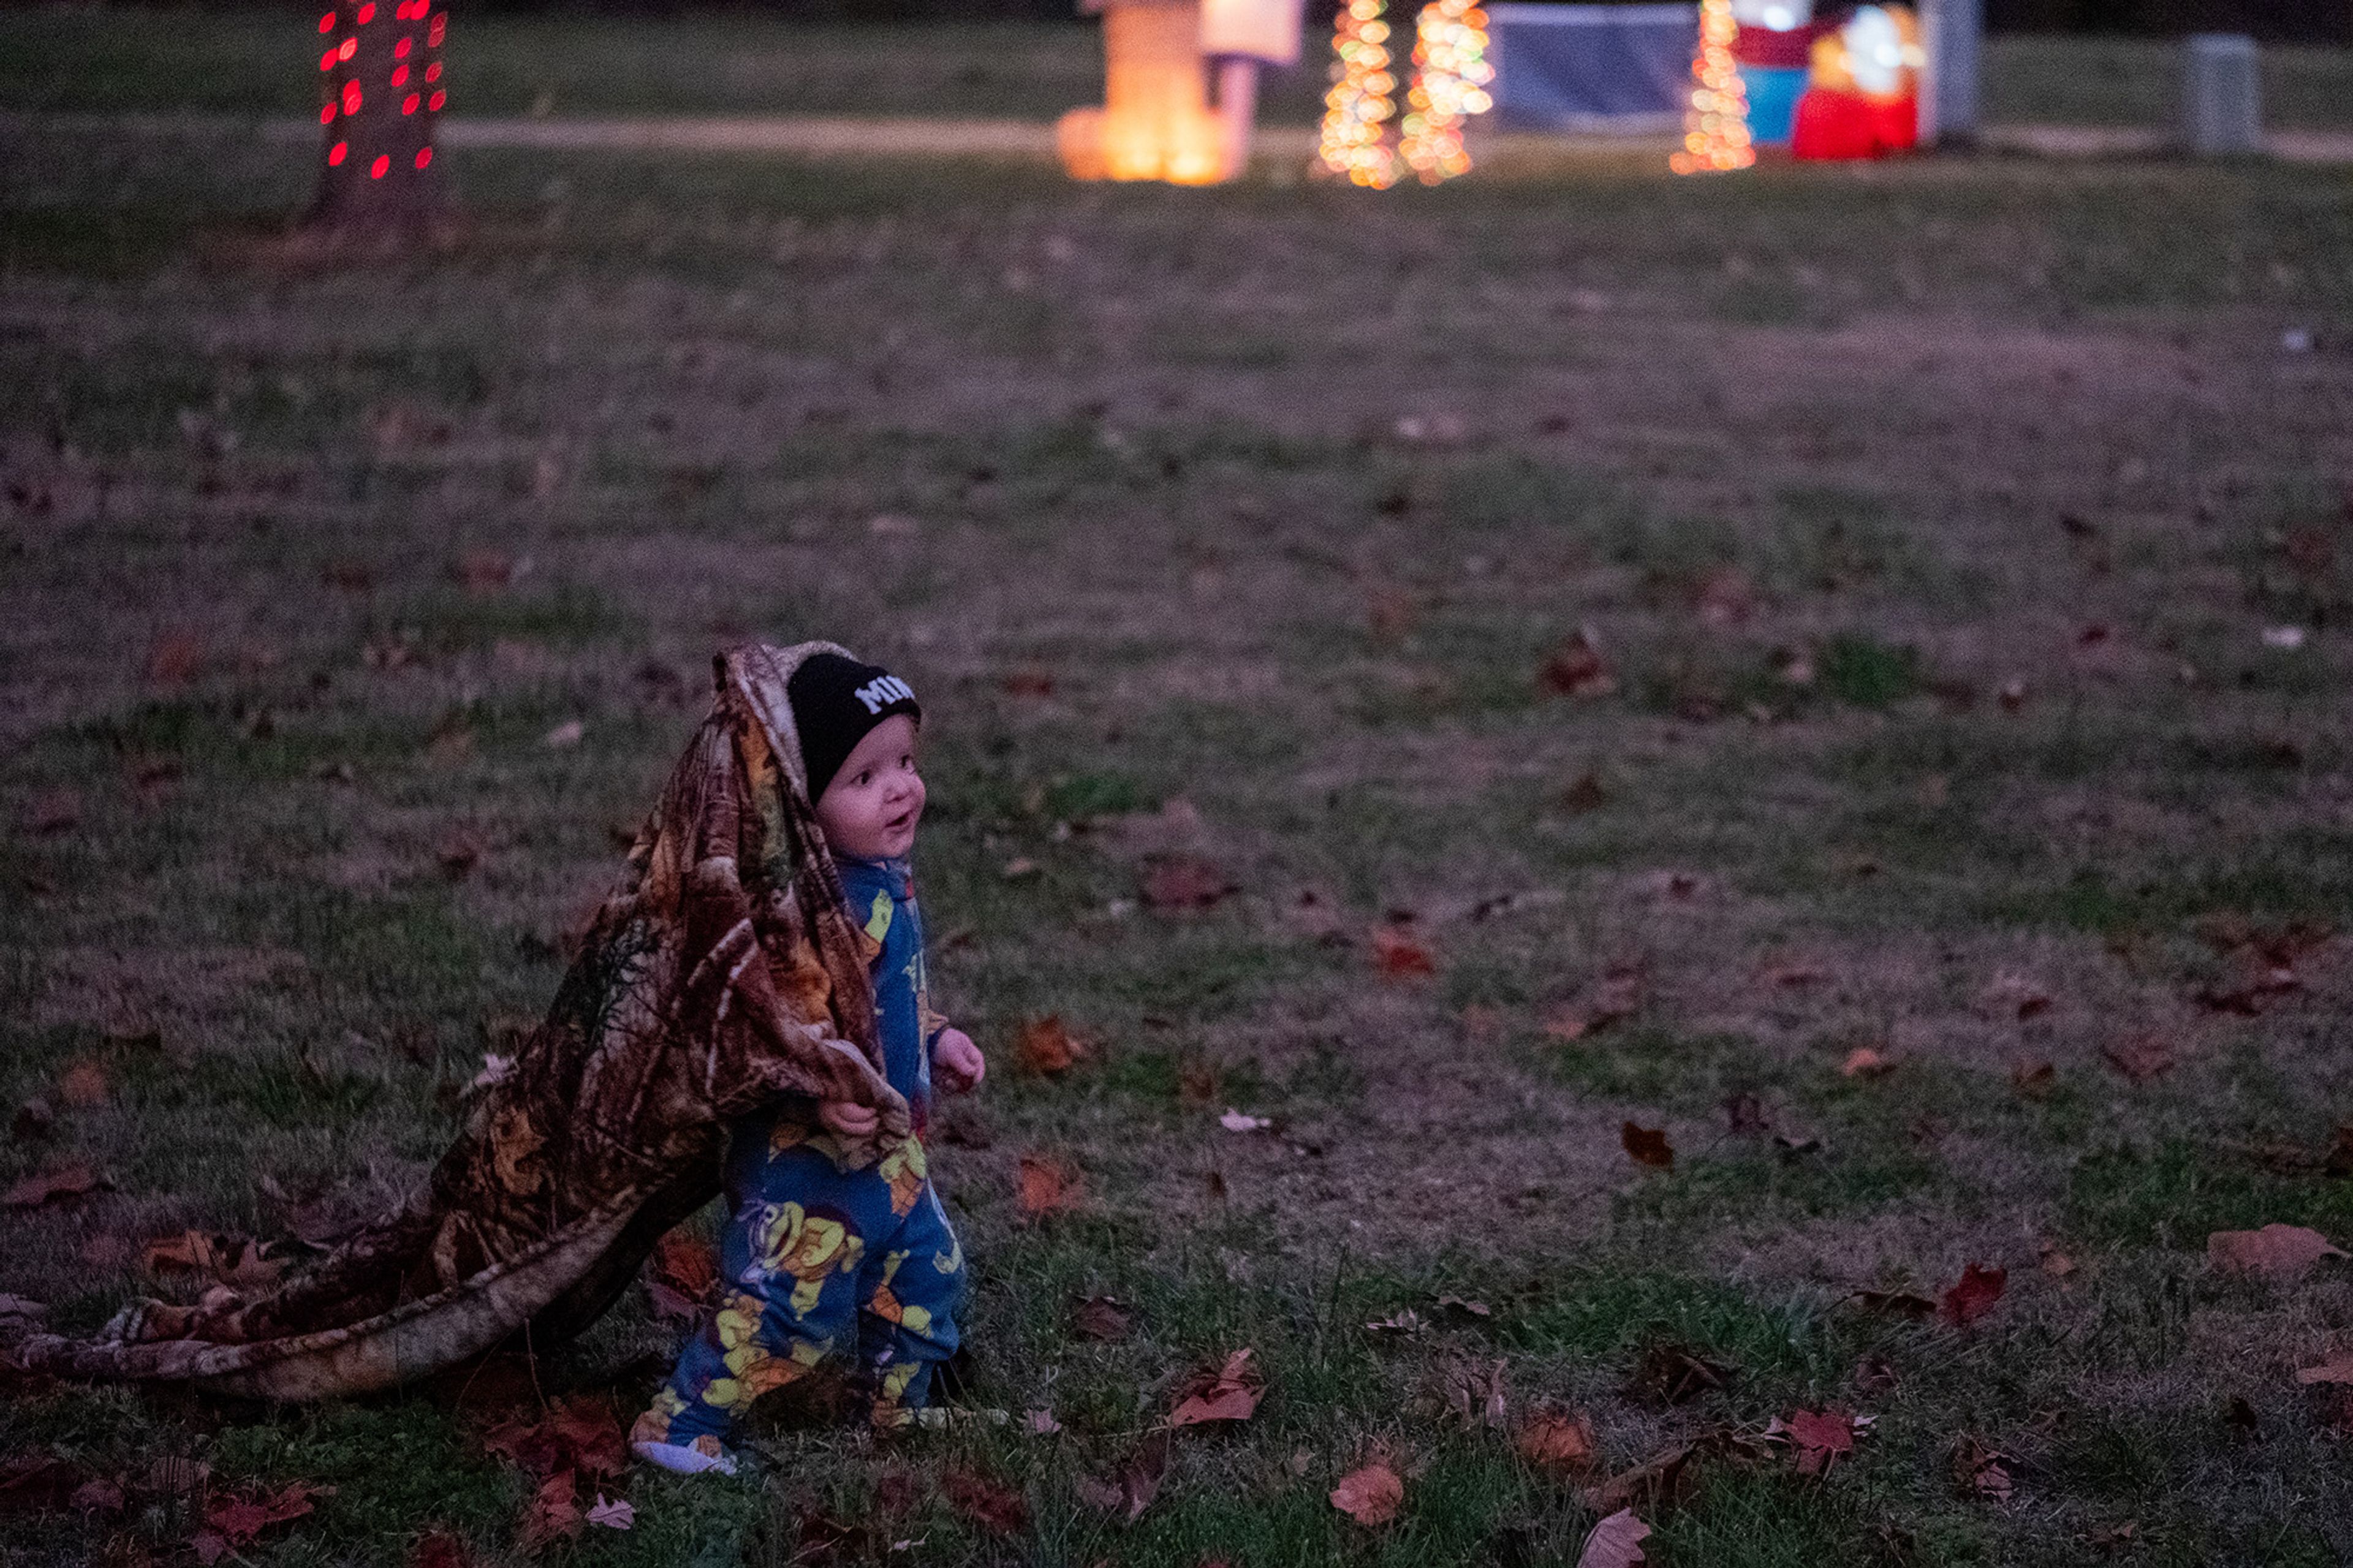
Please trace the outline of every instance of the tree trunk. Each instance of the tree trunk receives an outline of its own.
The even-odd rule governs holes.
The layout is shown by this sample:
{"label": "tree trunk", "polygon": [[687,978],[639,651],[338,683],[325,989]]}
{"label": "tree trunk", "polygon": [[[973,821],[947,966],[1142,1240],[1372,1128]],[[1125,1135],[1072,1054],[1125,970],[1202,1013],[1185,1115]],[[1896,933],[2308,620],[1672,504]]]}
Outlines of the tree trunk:
{"label": "tree trunk", "polygon": [[447,21],[446,0],[335,0],[318,20],[322,125],[321,174],[307,224],[342,228],[395,228],[417,225],[442,211],[443,186],[434,164],[433,129],[447,100],[441,57]]}

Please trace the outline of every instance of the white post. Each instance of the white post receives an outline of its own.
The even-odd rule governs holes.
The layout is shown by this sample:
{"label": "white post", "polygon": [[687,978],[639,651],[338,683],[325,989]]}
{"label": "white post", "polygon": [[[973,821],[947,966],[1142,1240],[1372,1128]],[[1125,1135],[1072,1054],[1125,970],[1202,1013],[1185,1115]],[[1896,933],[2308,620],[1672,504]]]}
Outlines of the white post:
{"label": "white post", "polygon": [[1240,176],[1247,168],[1253,129],[1259,60],[1246,56],[1227,56],[1217,60],[1217,101],[1222,179]]}
{"label": "white post", "polygon": [[2185,42],[2180,127],[2184,145],[2197,156],[2257,153],[2263,147],[2261,93],[2257,47],[2253,37],[2244,35],[2204,34],[2189,36]]}
{"label": "white post", "polygon": [[1927,0],[1923,10],[1923,31],[1927,55],[1927,79],[1920,105],[1920,139],[1923,144],[1970,145],[1978,132],[1980,94],[1979,58],[1983,29],[1981,0]]}

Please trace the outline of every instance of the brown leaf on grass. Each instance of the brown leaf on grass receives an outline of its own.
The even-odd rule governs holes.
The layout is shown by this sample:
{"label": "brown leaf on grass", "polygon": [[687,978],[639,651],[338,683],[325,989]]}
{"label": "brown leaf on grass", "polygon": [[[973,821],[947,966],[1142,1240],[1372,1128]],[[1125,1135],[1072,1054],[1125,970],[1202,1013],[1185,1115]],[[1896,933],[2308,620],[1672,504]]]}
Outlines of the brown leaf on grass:
{"label": "brown leaf on grass", "polygon": [[1645,1128],[1630,1120],[1623,1122],[1621,1128],[1621,1144],[1629,1157],[1641,1165],[1672,1171],[1674,1162],[1674,1151],[1664,1130]]}
{"label": "brown leaf on grass", "polygon": [[94,1063],[82,1060],[69,1067],[60,1074],[57,1086],[59,1099],[69,1105],[79,1108],[94,1107],[106,1101],[111,1093],[109,1079],[103,1068]]}
{"label": "brown leaf on grass", "polygon": [[436,858],[445,875],[452,880],[462,880],[479,867],[485,855],[484,847],[477,837],[459,830],[445,838],[436,852]]}
{"label": "brown leaf on grass", "polygon": [[473,1568],[474,1559],[470,1545],[465,1538],[445,1529],[435,1528],[428,1530],[417,1539],[409,1556],[407,1568]]}
{"label": "brown leaf on grass", "polygon": [[1938,1314],[1950,1325],[1960,1328],[1984,1316],[1999,1302],[2006,1288],[2006,1268],[1988,1267],[1973,1262],[1967,1265],[1959,1279],[1942,1295]]}
{"label": "brown leaf on grass", "polygon": [[1630,1508],[1669,1506],[1681,1499],[1694,1482],[1701,1443],[1697,1441],[1672,1446],[1642,1463],[1587,1489],[1582,1497],[1588,1507],[1605,1514]]}
{"label": "brown leaf on grass", "polygon": [[1826,1474],[1840,1458],[1854,1450],[1856,1436],[1871,1418],[1858,1418],[1844,1410],[1799,1410],[1769,1423],[1764,1436],[1787,1442],[1792,1448],[1798,1472],[1808,1475]]}
{"label": "brown leaf on grass", "polygon": [[570,1470],[560,1470],[546,1476],[524,1503],[517,1526],[517,1549],[527,1555],[535,1555],[560,1540],[580,1536],[586,1521],[575,1494],[577,1479]]}
{"label": "brown leaf on grass", "polygon": [[719,1272],[716,1252],[708,1239],[673,1230],[659,1240],[649,1265],[649,1294],[658,1315],[695,1328],[704,1320],[717,1286]]}
{"label": "brown leaf on grass", "polygon": [[1585,815],[1599,809],[1609,802],[1609,795],[1599,774],[1591,770],[1579,775],[1563,789],[1557,798],[1559,806],[1571,815]]}
{"label": "brown leaf on grass", "polygon": [[1016,1536],[1029,1528],[1030,1515],[1027,1500],[1019,1491],[968,1468],[955,1468],[943,1475],[942,1487],[951,1503],[959,1513],[989,1532],[1002,1536]]}
{"label": "brown leaf on grass", "polygon": [[1647,972],[1642,963],[1631,961],[1611,963],[1590,991],[1576,1002],[1564,1004],[1546,1014],[1543,1031],[1549,1037],[1568,1043],[1607,1028],[1635,1015],[1642,1005],[1647,984]]}
{"label": "brown leaf on grass", "polygon": [[84,1475],[76,1466],[46,1454],[26,1453],[0,1461],[0,1515],[62,1511],[83,1483]]}
{"label": "brown leaf on grass", "polygon": [[1129,1523],[1136,1521],[1155,1500],[1168,1465],[1169,1450],[1168,1434],[1164,1431],[1148,1434],[1135,1450],[1106,1479],[1082,1475],[1073,1485],[1082,1501],[1099,1510],[1120,1517]]}
{"label": "brown leaf on grass", "polygon": [[2295,1375],[2295,1381],[2301,1385],[2327,1384],[2337,1385],[2353,1385],[2353,1351],[2339,1351],[2326,1361],[2313,1366],[2299,1369]]}
{"label": "brown leaf on grass", "polygon": [[2169,1070],[2175,1064],[2175,1058],[2165,1043],[2154,1034],[2142,1033],[2114,1041],[2102,1047],[2102,1056],[2112,1067],[2128,1079],[2136,1083],[2147,1081]]}
{"label": "brown leaf on grass", "polygon": [[1539,1408],[1522,1425],[1514,1443],[1522,1458],[1534,1468],[1561,1478],[1580,1477],[1589,1472],[1599,1460],[1598,1442],[1590,1420],[1581,1413]]}
{"label": "brown leaf on grass", "polygon": [[610,1404],[602,1395],[580,1394],[556,1400],[536,1421],[518,1418],[495,1423],[481,1434],[485,1449],[502,1455],[531,1474],[540,1477],[583,1475],[600,1481],[618,1477],[627,1466],[628,1453],[621,1427]]}
{"label": "brown leaf on grass", "polygon": [[1679,1343],[1658,1341],[1645,1347],[1630,1378],[1626,1392],[1636,1397],[1672,1405],[1682,1405],[1704,1393],[1725,1386],[1733,1369]]}
{"label": "brown leaf on grass", "polygon": [[2210,1264],[2220,1272],[2256,1277],[2277,1285],[2301,1280],[2323,1258],[2347,1258],[2348,1253],[2331,1244],[2325,1236],[2308,1227],[2273,1223],[2254,1231],[2219,1231],[2210,1235],[2208,1245]]}
{"label": "brown leaf on grass", "polygon": [[2055,1065],[2047,1060],[2014,1065],[2010,1074],[2010,1082],[2014,1092],[2021,1098],[2038,1100],[2047,1099],[2055,1089],[2057,1080]]}
{"label": "brown leaf on grass", "polygon": [[1431,1387],[1437,1402],[1464,1430],[1500,1429],[1506,1424],[1508,1403],[1506,1363],[1499,1358],[1491,1363],[1455,1360],[1443,1363],[1432,1375]]}
{"label": "brown leaf on grass", "polygon": [[1262,1395],[1262,1388],[1250,1373],[1251,1349],[1246,1348],[1233,1352],[1217,1373],[1198,1373],[1185,1385],[1166,1424],[1171,1427],[1250,1419]]}
{"label": "brown leaf on grass", "polygon": [[470,594],[480,595],[498,593],[510,585],[516,573],[516,563],[512,557],[501,552],[489,549],[474,549],[464,552],[452,567],[450,575]]}
{"label": "brown leaf on grass", "polygon": [[1145,859],[1142,886],[1143,900],[1149,908],[1165,910],[1208,909],[1239,889],[1237,885],[1213,862],[1202,857],[1178,853],[1151,855]]}
{"label": "brown leaf on grass", "polygon": [[65,833],[79,826],[82,819],[84,809],[83,798],[78,790],[68,787],[40,792],[28,801],[20,817],[23,831],[31,836],[48,837]]}
{"label": "brown leaf on grass", "polygon": [[205,1509],[202,1524],[190,1540],[198,1561],[208,1565],[253,1543],[266,1529],[313,1512],[312,1497],[332,1494],[333,1489],[296,1481],[278,1489],[216,1499]]}
{"label": "brown leaf on grass", "polygon": [[1589,628],[1582,628],[1556,647],[1538,671],[1539,686],[1547,692],[1588,699],[1609,695],[1618,689],[1618,679],[1599,651],[1598,640]]}
{"label": "brown leaf on grass", "polygon": [[1082,1198],[1081,1174],[1068,1164],[1044,1154],[1031,1153],[1019,1156],[1018,1202],[1025,1216],[1038,1217],[1075,1208]]}
{"label": "brown leaf on grass", "polygon": [[1858,1047],[1848,1053],[1841,1062],[1840,1068],[1841,1075],[1851,1078],[1879,1078],[1893,1070],[1897,1064],[1872,1047]]}
{"label": "brown leaf on grass", "polygon": [[1405,1499],[1404,1480],[1388,1462],[1377,1458],[1343,1478],[1328,1496],[1333,1506],[1364,1527],[1377,1528],[1395,1521]]}
{"label": "brown leaf on grass", "polygon": [[1065,1072],[1073,1066],[1093,1058],[1097,1052],[1092,1043],[1071,1033],[1059,1014],[1050,1014],[1023,1025],[1016,1042],[1015,1061],[1019,1069],[1034,1075],[1050,1076]]}
{"label": "brown leaf on grass", "polygon": [[1103,1342],[1111,1342],[1124,1339],[1131,1330],[1131,1314],[1124,1305],[1106,1294],[1080,1299],[1073,1309],[1071,1320],[1072,1331],[1081,1337]]}
{"label": "brown leaf on grass", "polygon": [[1952,1470],[1957,1487],[1964,1495],[1978,1497],[2002,1504],[2010,1500],[2014,1489],[2010,1458],[1975,1436],[1964,1435],[1956,1445],[1952,1454]]}
{"label": "brown leaf on grass", "polygon": [[1640,1543],[1651,1533],[1651,1529],[1634,1515],[1630,1509],[1622,1508],[1600,1520],[1587,1535],[1577,1562],[1577,1568],[1636,1568],[1649,1561]]}
{"label": "brown leaf on grass", "polygon": [[0,1206],[23,1208],[37,1207],[60,1199],[81,1196],[93,1191],[111,1188],[112,1184],[86,1163],[75,1162],[24,1177],[0,1194]]}
{"label": "brown leaf on grass", "polygon": [[144,666],[145,678],[151,684],[167,688],[185,685],[201,674],[206,661],[205,645],[197,635],[185,631],[171,631],[159,636],[151,643]]}
{"label": "brown leaf on grass", "polygon": [[1384,924],[1374,929],[1371,938],[1371,949],[1377,972],[1383,979],[1404,980],[1428,977],[1436,974],[1436,963],[1430,952],[1407,931],[1395,924]]}
{"label": "brown leaf on grass", "polygon": [[1728,1097],[1721,1103],[1727,1120],[1727,1131],[1734,1135],[1755,1135],[1769,1130],[1769,1121],[1761,1100],[1755,1093],[1741,1091]]}
{"label": "brown leaf on grass", "polygon": [[95,1477],[76,1489],[69,1501],[76,1511],[86,1513],[121,1513],[125,1507],[127,1500],[123,1488],[114,1480]]}

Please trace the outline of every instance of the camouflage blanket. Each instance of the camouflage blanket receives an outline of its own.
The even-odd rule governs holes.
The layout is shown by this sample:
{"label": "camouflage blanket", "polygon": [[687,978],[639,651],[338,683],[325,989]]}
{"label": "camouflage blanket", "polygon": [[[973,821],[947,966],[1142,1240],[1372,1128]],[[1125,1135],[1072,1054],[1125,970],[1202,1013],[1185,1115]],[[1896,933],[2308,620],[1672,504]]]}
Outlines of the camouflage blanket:
{"label": "camouflage blanket", "polygon": [[111,1380],[172,1380],[230,1394],[295,1401],[361,1392],[428,1374],[526,1332],[540,1345],[577,1333],[611,1305],[663,1232],[717,1194],[727,1127],[751,1109],[787,1095],[873,1106],[881,1128],[849,1157],[867,1163],[911,1134],[906,1103],[884,1080],[871,984],[837,874],[809,805],[786,682],[802,659],[831,644],[785,648],[746,644],[718,656],[714,709],[677,765],[546,1016],[509,1060],[488,1066],[458,1138],[404,1208],[352,1238],[277,1291],[249,1300],[220,1289],[192,1308],[149,1300],[125,1309],[95,1341],[43,1338],[21,1348],[26,1361],[64,1374]]}

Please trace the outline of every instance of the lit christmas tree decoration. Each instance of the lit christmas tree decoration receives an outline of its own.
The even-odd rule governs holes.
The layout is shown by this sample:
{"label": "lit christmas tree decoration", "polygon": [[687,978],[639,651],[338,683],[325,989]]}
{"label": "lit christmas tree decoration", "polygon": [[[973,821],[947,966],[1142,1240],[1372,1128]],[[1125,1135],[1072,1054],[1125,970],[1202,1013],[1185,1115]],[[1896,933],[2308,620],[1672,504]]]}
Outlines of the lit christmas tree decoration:
{"label": "lit christmas tree decoration", "polygon": [[1352,0],[1335,17],[1334,85],[1326,95],[1319,155],[1326,167],[1367,188],[1388,189],[1409,171],[1429,184],[1469,172],[1472,163],[1462,143],[1462,127],[1468,119],[1493,107],[1487,86],[1494,70],[1485,59],[1487,16],[1474,0],[1434,0],[1419,14],[1412,59],[1414,72],[1396,145],[1389,142],[1387,123],[1397,117],[1395,96],[1398,85],[1385,0]]}
{"label": "lit christmas tree decoration", "polygon": [[1747,124],[1746,90],[1734,57],[1733,45],[1737,28],[1730,0],[1700,0],[1700,45],[1691,70],[1695,82],[1687,111],[1684,148],[1672,155],[1670,167],[1680,174],[1735,170],[1754,165],[1756,154]]}
{"label": "lit christmas tree decoration", "polygon": [[1425,184],[1432,184],[1470,172],[1472,163],[1463,145],[1462,127],[1469,117],[1491,110],[1493,101],[1484,89],[1493,77],[1493,68],[1485,61],[1486,15],[1472,0],[1438,0],[1423,8],[1417,21],[1416,75],[1409,94],[1409,110],[1401,122],[1399,154]]}
{"label": "lit christmas tree decoration", "polygon": [[395,227],[441,210],[438,180],[427,173],[432,163],[432,121],[447,100],[442,89],[425,94],[409,87],[412,73],[420,71],[427,83],[439,80],[447,13],[428,0],[339,0],[334,9],[319,16],[319,31],[332,41],[321,58],[322,162],[310,223],[330,226]]}

